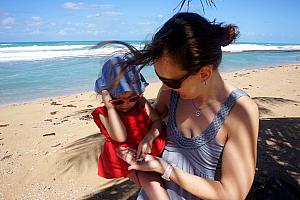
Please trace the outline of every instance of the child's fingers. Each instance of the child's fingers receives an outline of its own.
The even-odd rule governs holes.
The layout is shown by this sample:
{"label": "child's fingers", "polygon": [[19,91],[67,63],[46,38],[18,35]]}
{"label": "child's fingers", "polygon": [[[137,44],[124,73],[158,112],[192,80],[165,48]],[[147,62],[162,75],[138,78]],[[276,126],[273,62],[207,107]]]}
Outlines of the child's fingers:
{"label": "child's fingers", "polygon": [[140,156],[145,156],[147,154],[151,154],[151,147],[145,143],[141,145],[139,145],[137,153],[137,158],[142,157]]}
{"label": "child's fingers", "polygon": [[140,157],[142,153],[142,145],[139,145],[137,151],[137,158],[141,158]]}
{"label": "child's fingers", "polygon": [[128,148],[129,147],[125,147],[121,146],[117,148],[120,150],[127,150]]}
{"label": "child's fingers", "polygon": [[129,147],[127,147],[128,151],[132,152],[132,153],[136,154],[138,152],[134,149]]}
{"label": "child's fingers", "polygon": [[117,147],[117,153],[118,157],[119,157],[130,165],[135,164],[136,162],[136,151],[134,149],[130,148],[119,147],[118,149]]}
{"label": "child's fingers", "polygon": [[132,164],[128,167],[128,170],[137,170],[148,171],[150,170],[151,172],[151,161],[155,160],[154,159],[154,157],[148,154],[146,154],[140,162],[136,162]]}

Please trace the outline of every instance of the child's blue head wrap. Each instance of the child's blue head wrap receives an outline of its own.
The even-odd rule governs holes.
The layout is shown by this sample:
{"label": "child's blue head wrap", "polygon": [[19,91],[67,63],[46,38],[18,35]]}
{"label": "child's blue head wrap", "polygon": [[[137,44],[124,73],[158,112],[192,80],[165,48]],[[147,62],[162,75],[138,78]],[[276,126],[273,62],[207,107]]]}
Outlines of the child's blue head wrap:
{"label": "child's blue head wrap", "polygon": [[125,67],[125,73],[121,76],[118,84],[114,84],[116,79],[120,73],[122,68],[124,68],[121,63],[125,61],[124,60],[123,58],[119,56],[115,56],[106,61],[103,66],[101,76],[96,80],[95,85],[95,91],[98,93],[105,89],[109,91],[110,95],[114,98],[118,97],[121,94],[128,91],[132,91],[137,93],[138,94],[142,94],[145,90],[145,88],[148,84],[145,79],[136,67],[133,66]]}

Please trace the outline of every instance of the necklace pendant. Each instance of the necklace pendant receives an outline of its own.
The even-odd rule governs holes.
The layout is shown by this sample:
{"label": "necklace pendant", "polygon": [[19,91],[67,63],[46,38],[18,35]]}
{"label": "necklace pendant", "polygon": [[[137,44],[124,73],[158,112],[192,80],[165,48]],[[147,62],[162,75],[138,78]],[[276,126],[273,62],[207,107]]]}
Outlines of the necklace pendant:
{"label": "necklace pendant", "polygon": [[195,114],[198,118],[201,114],[201,111],[200,110],[196,110],[195,113]]}

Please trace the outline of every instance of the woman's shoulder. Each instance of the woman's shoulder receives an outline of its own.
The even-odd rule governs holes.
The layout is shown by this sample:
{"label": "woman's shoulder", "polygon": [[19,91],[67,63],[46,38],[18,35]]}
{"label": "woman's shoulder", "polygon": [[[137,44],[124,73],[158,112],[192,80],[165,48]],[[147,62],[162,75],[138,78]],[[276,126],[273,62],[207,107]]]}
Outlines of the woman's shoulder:
{"label": "woman's shoulder", "polygon": [[258,114],[258,106],[250,96],[246,95],[241,97],[237,100],[235,107],[233,108],[233,112],[236,112],[237,115],[241,117],[245,114],[249,114],[254,115]]}
{"label": "woman's shoulder", "polygon": [[230,113],[229,118],[230,123],[228,123],[231,131],[229,132],[233,133],[237,133],[241,132],[238,130],[251,129],[255,128],[254,129],[258,126],[259,120],[259,111],[258,106],[253,100],[250,96],[246,95],[239,98],[238,98]]}
{"label": "woman's shoulder", "polygon": [[236,101],[232,109],[231,113],[232,113],[236,116],[242,117],[243,116],[248,113],[248,114],[252,113],[253,114],[257,114],[258,112],[258,107],[249,94],[248,94],[244,91],[238,88],[232,87],[234,86],[229,86],[229,91],[231,91],[230,94],[236,93],[235,94]]}

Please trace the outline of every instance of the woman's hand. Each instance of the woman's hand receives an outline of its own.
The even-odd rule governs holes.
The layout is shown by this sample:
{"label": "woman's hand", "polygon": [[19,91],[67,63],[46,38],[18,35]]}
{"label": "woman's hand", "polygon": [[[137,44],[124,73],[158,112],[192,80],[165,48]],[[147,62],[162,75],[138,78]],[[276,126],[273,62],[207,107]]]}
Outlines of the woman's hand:
{"label": "woman's hand", "polygon": [[114,108],[113,104],[109,102],[111,101],[109,100],[112,100],[112,98],[110,94],[107,90],[102,90],[101,93],[102,97],[102,101],[105,105],[105,106],[107,109],[112,108]]}
{"label": "woman's hand", "polygon": [[158,173],[163,174],[168,164],[167,163],[167,162],[162,159],[158,157],[157,157],[147,154],[142,161],[134,163],[133,164],[129,166],[128,170],[134,170],[149,171],[153,171]]}
{"label": "woman's hand", "polygon": [[138,159],[137,158],[136,154],[136,150],[129,147],[124,147],[120,146],[122,147],[117,148],[117,155],[126,162],[130,165],[128,169],[129,170],[133,170],[150,171],[154,171],[162,174],[164,171],[167,165],[168,165],[167,162],[160,158],[147,154],[145,156]]}

